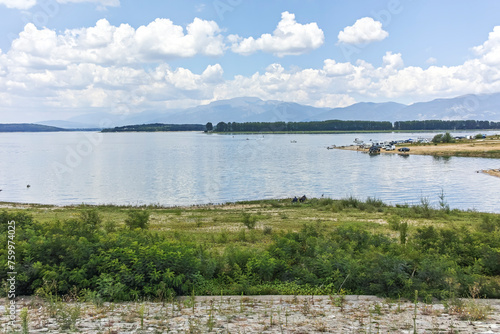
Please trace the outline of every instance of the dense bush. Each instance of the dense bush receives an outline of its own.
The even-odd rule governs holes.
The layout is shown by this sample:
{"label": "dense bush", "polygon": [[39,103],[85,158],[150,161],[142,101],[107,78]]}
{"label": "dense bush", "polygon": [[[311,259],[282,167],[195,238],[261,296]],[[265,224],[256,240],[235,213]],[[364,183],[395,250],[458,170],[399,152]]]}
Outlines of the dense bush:
{"label": "dense bush", "polygon": [[[16,253],[17,293],[28,295],[47,290],[50,285],[58,294],[67,294],[76,289],[83,295],[105,300],[135,300],[139,298],[160,299],[175,295],[198,294],[325,294],[337,292],[341,287],[345,292],[355,294],[372,294],[391,297],[412,296],[416,289],[421,295],[442,298],[450,296],[467,296],[469,287],[479,283],[482,297],[500,298],[500,229],[497,215],[485,215],[477,228],[463,228],[427,226],[409,229],[405,214],[428,214],[408,207],[400,207],[400,215],[389,216],[391,227],[400,236],[369,232],[360,228],[346,225],[327,230],[321,223],[305,225],[297,232],[274,232],[270,235],[272,240],[264,249],[228,243],[221,252],[193,242],[168,239],[164,234],[147,230],[148,211],[130,211],[126,222],[111,229],[103,224],[97,210],[84,211],[77,219],[59,220],[41,224],[25,213],[0,212],[1,245],[0,252],[0,266],[7,268],[7,223],[16,220]],[[354,207],[384,208],[383,204],[376,200],[364,202],[351,198],[335,203],[328,199],[312,201],[309,205],[321,208],[336,205],[350,210]],[[6,270],[0,272],[0,279],[5,281]]]}
{"label": "dense bush", "polygon": [[126,220],[125,219],[125,223],[130,229],[134,229],[138,228],[143,229],[147,228],[149,220],[150,213],[148,211],[142,210],[132,210],[128,212],[128,216]]}

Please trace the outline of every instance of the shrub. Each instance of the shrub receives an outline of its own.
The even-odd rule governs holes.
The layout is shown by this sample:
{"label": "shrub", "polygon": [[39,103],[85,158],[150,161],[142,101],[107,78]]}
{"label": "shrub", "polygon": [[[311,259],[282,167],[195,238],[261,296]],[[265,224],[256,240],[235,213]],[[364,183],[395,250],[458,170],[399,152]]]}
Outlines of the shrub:
{"label": "shrub", "polygon": [[149,211],[143,210],[132,210],[127,213],[128,217],[125,221],[125,225],[131,229],[141,228],[139,229],[147,229],[149,221],[150,214]]}
{"label": "shrub", "polygon": [[433,137],[432,142],[436,144],[437,143],[454,143],[455,141],[455,140],[448,131],[444,134],[437,134]]}
{"label": "shrub", "polygon": [[481,221],[478,226],[480,231],[486,232],[488,233],[493,232],[498,228],[500,228],[500,217],[495,220],[492,216],[488,214],[484,214],[482,217]]}
{"label": "shrub", "polygon": [[250,216],[252,215],[248,213],[244,213],[242,214],[243,224],[249,229],[254,229],[257,221],[257,218],[254,216]]}
{"label": "shrub", "polygon": [[272,227],[270,226],[265,226],[263,229],[263,234],[267,235],[271,235],[272,233]]}
{"label": "shrub", "polygon": [[98,213],[96,209],[91,209],[93,210],[86,210],[81,212],[80,215],[80,219],[83,223],[87,225],[92,229],[94,230],[101,226],[102,222],[101,218]]}

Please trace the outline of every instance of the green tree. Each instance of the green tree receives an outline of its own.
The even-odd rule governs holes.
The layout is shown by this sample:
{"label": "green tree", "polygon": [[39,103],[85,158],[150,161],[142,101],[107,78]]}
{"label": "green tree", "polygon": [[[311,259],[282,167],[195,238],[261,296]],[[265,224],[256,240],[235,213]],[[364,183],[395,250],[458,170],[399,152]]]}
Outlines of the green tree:
{"label": "green tree", "polygon": [[442,140],[443,134],[437,134],[433,137],[432,142],[437,144],[438,143],[442,142]]}
{"label": "green tree", "polygon": [[213,131],[213,124],[210,122],[209,121],[206,125],[206,131]]}
{"label": "green tree", "polygon": [[227,130],[227,124],[224,122],[219,122],[216,126],[216,131],[219,132],[226,132]]}

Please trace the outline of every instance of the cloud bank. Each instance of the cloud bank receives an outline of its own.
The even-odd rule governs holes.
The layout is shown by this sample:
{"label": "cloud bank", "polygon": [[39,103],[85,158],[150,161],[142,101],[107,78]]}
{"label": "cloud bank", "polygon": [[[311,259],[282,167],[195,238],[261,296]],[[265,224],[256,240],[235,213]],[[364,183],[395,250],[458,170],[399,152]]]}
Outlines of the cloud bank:
{"label": "cloud bank", "polygon": [[0,116],[6,120],[18,115],[33,120],[44,119],[43,113],[59,112],[68,118],[76,114],[97,111],[128,113],[189,107],[217,100],[245,96],[254,96],[266,100],[282,100],[320,107],[346,106],[361,100],[400,100],[425,101],[435,98],[452,97],[464,94],[500,92],[500,26],[495,27],[484,43],[470,49],[475,53],[472,58],[457,66],[430,66],[426,68],[405,65],[402,53],[387,51],[380,59],[380,66],[365,61],[343,62],[329,58],[316,68],[286,68],[278,62],[271,63],[265,70],[250,74],[225,78],[223,66],[214,58],[212,64],[197,72],[183,67],[173,67],[167,63],[174,58],[205,57],[220,57],[229,52],[241,53],[263,51],[283,56],[295,54],[318,47],[323,43],[323,35],[314,23],[310,26],[296,23],[293,15],[285,12],[275,31],[269,35],[276,45],[265,44],[263,35],[244,47],[244,38],[229,46],[221,28],[214,22],[196,18],[184,28],[167,19],[158,19],[136,29],[126,24],[114,26],[104,19],[97,22],[95,26],[58,32],[28,24],[6,51],[0,49]]}

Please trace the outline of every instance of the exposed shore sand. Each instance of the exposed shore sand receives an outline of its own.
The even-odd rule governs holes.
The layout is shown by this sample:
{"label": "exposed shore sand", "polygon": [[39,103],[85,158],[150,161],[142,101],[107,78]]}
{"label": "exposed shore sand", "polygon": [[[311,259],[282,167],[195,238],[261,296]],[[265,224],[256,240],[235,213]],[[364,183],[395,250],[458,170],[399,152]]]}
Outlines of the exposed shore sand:
{"label": "exposed shore sand", "polygon": [[[465,142],[434,145],[435,144],[419,145],[408,144],[399,146],[393,151],[386,151],[382,149],[380,153],[395,154],[401,154],[401,152],[397,151],[397,148],[402,147],[410,147],[410,154],[446,156],[457,156],[480,157],[485,157],[500,158],[500,140],[477,141],[475,140]],[[368,149],[361,149],[356,145],[351,146],[341,146],[336,148],[342,149],[368,152]]]}
{"label": "exposed shore sand", "polygon": [[488,170],[483,170],[482,172],[493,176],[500,177],[500,169],[492,169]]}
{"label": "exposed shore sand", "polygon": [[[428,155],[439,156],[478,157],[500,159],[500,139],[481,139],[479,140],[469,140],[461,142],[446,144],[440,144],[436,145],[432,144],[402,144],[396,147],[395,151],[387,151],[383,149],[379,152],[382,154]],[[331,147],[336,149],[349,150],[364,152],[368,152],[368,149],[361,148],[357,145],[353,145],[349,146]],[[481,170],[481,172],[494,176],[500,177],[500,162],[498,169]],[[397,150],[399,147],[409,147],[411,151],[402,153]]]}

